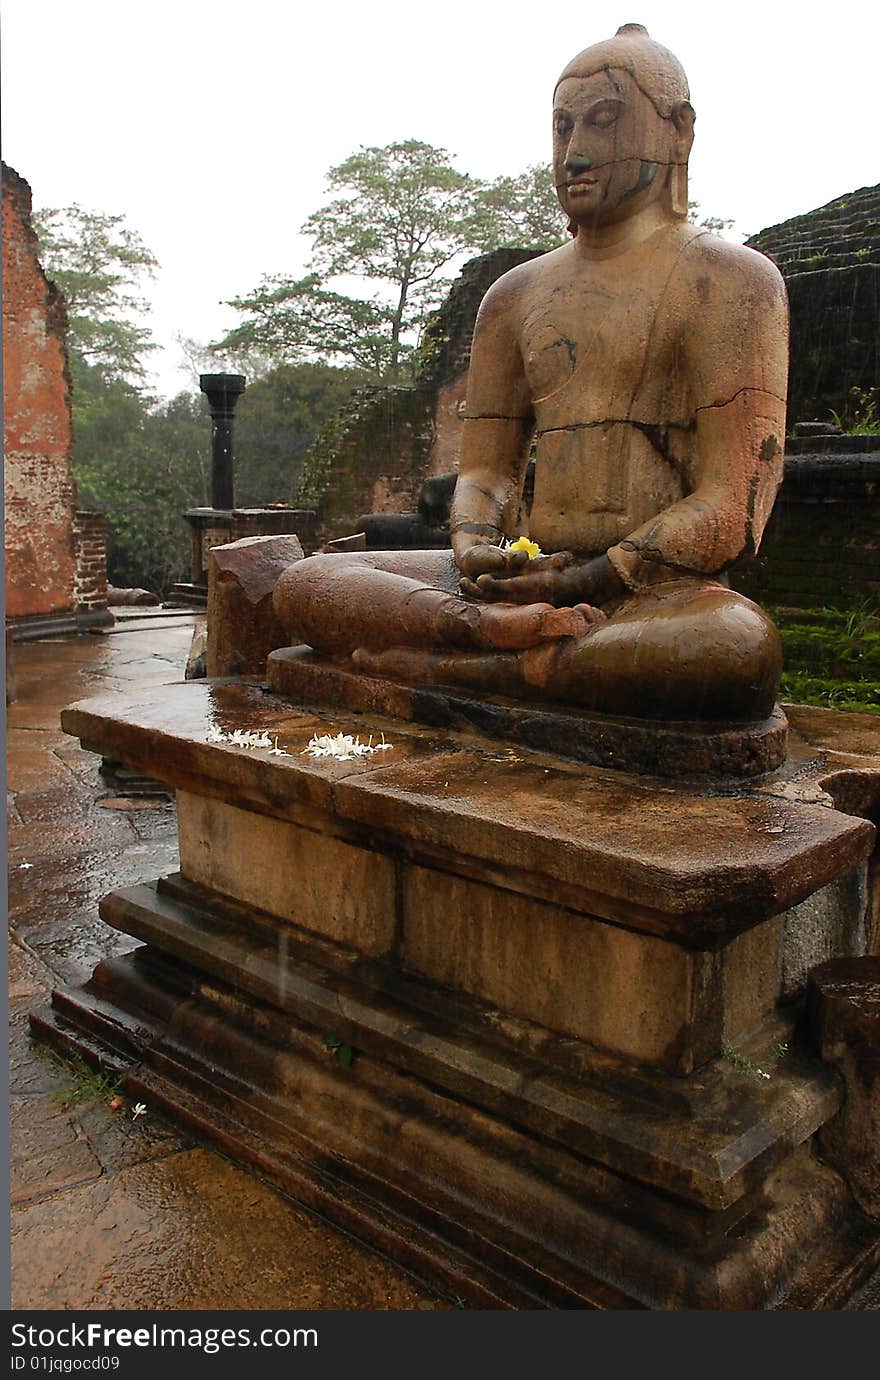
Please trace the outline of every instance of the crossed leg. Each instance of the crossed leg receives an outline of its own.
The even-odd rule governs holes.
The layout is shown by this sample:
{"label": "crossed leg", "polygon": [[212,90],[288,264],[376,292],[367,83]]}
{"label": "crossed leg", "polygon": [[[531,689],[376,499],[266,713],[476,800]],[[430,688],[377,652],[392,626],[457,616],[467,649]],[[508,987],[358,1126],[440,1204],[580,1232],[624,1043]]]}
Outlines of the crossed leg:
{"label": "crossed leg", "polygon": [[589,710],[642,719],[756,723],[772,713],[781,671],[781,647],[775,626],[757,605],[716,582],[693,579],[665,583],[626,598],[604,621],[595,622],[582,633],[558,638],[532,647],[491,654],[475,652],[446,652],[400,647],[378,652],[359,650],[352,659],[362,670],[415,682],[446,684],[515,697],[572,703]]}
{"label": "crossed leg", "polygon": [[279,580],[272,599],[281,624],[295,637],[329,656],[350,656],[356,652],[375,653],[394,648],[447,648],[465,651],[519,650],[585,634],[597,613],[585,605],[574,608],[556,608],[546,603],[517,605],[466,599],[458,590],[459,574],[450,551],[357,553],[313,556],[290,567]]}
{"label": "crossed leg", "polygon": [[547,604],[520,605],[481,603],[460,596],[457,569],[450,551],[357,553],[310,557],[287,570],[275,590],[275,607],[281,622],[293,635],[326,655],[350,657],[359,669],[416,683],[442,684],[532,700],[568,702],[589,710],[642,719],[754,722],[771,714],[779,680],[782,652],[776,628],[759,607],[716,581],[692,578],[659,584],[621,600],[607,618],[586,605],[557,609]]}

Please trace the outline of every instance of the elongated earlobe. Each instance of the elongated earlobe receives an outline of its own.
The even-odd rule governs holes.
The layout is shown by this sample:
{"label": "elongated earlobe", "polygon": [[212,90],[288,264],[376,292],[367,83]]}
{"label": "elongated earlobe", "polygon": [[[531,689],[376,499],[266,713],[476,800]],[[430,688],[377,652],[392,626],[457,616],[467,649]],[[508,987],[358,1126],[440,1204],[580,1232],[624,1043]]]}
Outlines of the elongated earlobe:
{"label": "elongated earlobe", "polygon": [[695,112],[689,101],[685,100],[673,105],[671,116],[678,135],[678,161],[670,168],[669,181],[670,200],[673,213],[678,219],[686,219],[688,212],[688,172],[687,161],[693,142],[695,118]]}
{"label": "elongated earlobe", "polygon": [[687,219],[689,207],[688,194],[688,171],[686,163],[672,164],[669,173],[669,188],[671,208],[674,215],[679,219]]}

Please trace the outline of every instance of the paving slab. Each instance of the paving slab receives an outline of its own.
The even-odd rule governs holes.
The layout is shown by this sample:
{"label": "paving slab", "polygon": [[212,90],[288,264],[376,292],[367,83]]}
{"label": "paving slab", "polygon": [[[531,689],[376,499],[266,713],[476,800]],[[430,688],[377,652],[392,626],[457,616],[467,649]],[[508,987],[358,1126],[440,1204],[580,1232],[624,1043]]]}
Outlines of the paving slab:
{"label": "paving slab", "polygon": [[12,1218],[13,1307],[51,1310],[410,1309],[439,1306],[435,1300],[390,1264],[329,1229],[255,1179],[209,1151],[194,1149],[151,1160],[15,1210]]}

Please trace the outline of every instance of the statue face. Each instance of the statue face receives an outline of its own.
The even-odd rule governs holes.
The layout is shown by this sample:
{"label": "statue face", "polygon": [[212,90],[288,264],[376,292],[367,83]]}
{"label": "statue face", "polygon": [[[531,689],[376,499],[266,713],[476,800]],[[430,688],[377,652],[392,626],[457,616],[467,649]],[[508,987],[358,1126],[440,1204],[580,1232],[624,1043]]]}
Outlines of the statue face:
{"label": "statue face", "polygon": [[661,197],[668,180],[667,165],[681,157],[680,134],[675,118],[664,119],[626,71],[605,69],[588,77],[568,77],[559,84],[554,101],[553,132],[554,175],[560,202],[571,220],[586,227],[607,224],[626,219]]}

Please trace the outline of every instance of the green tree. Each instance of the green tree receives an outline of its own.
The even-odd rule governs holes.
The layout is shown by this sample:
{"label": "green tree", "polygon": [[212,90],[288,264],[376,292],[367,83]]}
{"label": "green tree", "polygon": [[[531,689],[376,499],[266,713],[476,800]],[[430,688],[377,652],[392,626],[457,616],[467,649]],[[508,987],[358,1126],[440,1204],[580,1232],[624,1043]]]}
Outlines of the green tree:
{"label": "green tree", "polygon": [[246,297],[233,299],[229,304],[245,314],[245,320],[213,348],[233,357],[255,350],[273,360],[296,363],[310,359],[318,363],[342,362],[379,380],[394,370],[410,347],[398,341],[396,354],[393,339],[393,309],[382,302],[349,297],[326,288],[317,273],[298,280],[268,276]]}
{"label": "green tree", "polygon": [[278,367],[248,386],[238,405],[235,426],[235,501],[242,506],[260,506],[275,502],[296,504],[299,495],[303,462],[318,433],[348,398],[353,387],[368,380],[364,373],[330,367],[325,364],[307,363]]}
{"label": "green tree", "polygon": [[565,217],[557,198],[551,164],[534,164],[517,176],[501,176],[488,183],[476,193],[471,235],[474,247],[486,251],[506,246],[549,250],[565,242],[567,237]]}
{"label": "green tree", "polygon": [[[426,314],[443,293],[442,270],[464,251],[474,250],[475,196],[481,184],[452,167],[446,151],[413,139],[378,147],[362,148],[328,172],[329,189],[341,194],[312,214],[301,228],[314,244],[308,274],[303,278],[266,277],[252,293],[229,302],[247,318],[214,347],[217,352],[256,347],[287,363],[311,360],[345,362],[378,378],[396,378],[411,347],[404,337],[419,328]],[[333,279],[356,276],[377,289],[371,297],[356,297],[334,290]]]}
{"label": "green tree", "polygon": [[125,380],[108,378],[98,366],[81,365],[78,414],[74,440],[74,462],[80,505],[106,512],[108,576],[111,583],[122,587],[141,586],[163,595],[172,583],[188,574],[189,535],[183,517],[186,509],[209,501],[210,425],[202,398],[184,393],[169,402],[150,406],[140,392]]}
{"label": "green tree", "polygon": [[158,263],[139,235],[124,225],[125,216],[89,211],[76,204],[66,208],[37,211],[33,218],[45,270],[63,292],[67,306],[69,325],[68,347],[75,386],[79,376],[94,384],[94,380],[81,366],[100,370],[107,379],[141,382],[144,375],[143,354],[153,348],[149,329],[132,318],[146,314],[149,306],[138,290],[144,276],[153,277]]}
{"label": "green tree", "polygon": [[350,274],[384,285],[391,293],[390,373],[396,372],[400,356],[401,335],[412,322],[413,304],[417,304],[420,315],[437,299],[438,273],[464,250],[472,248],[471,232],[474,198],[479,183],[452,167],[446,150],[412,139],[379,147],[362,148],[328,172],[328,187],[343,194],[309,216],[302,230],[313,238],[313,267],[327,278]]}

